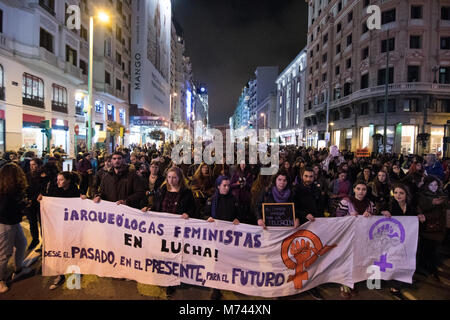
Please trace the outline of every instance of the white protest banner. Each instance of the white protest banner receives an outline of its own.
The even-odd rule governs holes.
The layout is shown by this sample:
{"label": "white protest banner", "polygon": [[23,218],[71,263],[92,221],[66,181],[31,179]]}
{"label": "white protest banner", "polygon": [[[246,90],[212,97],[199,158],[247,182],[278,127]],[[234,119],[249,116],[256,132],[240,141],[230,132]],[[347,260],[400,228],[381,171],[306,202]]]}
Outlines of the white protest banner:
{"label": "white protest banner", "polygon": [[269,228],[265,230],[259,227],[242,224],[236,226],[229,222],[217,221],[213,223],[194,219],[184,220],[180,216],[153,212],[143,214],[138,210],[104,201],[96,204],[89,200],[74,199],[44,198],[41,205],[44,247],[43,258],[43,276],[64,274],[69,266],[77,266],[82,274],[93,274],[104,277],[125,278],[143,283],[164,286],[174,286],[182,283],[234,291],[253,296],[270,297],[293,295],[313,288],[323,283],[337,283],[353,287],[354,250],[358,242],[355,238],[361,217],[323,218],[296,228]]}
{"label": "white protest banner", "polygon": [[358,282],[367,279],[367,268],[371,266],[378,266],[382,280],[396,280],[404,282],[411,283],[416,267],[416,256],[418,240],[418,234],[419,222],[417,216],[406,216],[400,217],[394,216],[390,218],[378,217],[364,218],[358,216],[355,231],[355,243],[354,254],[353,281]]}

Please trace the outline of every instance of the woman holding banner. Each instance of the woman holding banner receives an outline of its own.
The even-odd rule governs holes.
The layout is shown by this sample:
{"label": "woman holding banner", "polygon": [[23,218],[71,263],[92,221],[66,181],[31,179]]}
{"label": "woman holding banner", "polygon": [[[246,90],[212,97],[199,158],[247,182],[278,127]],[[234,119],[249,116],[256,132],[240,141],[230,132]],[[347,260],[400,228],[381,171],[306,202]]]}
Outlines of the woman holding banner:
{"label": "woman holding banner", "polygon": [[[162,212],[180,215],[183,219],[196,218],[195,213],[196,212],[195,205],[195,201],[192,192],[188,187],[181,169],[179,167],[173,166],[167,172],[166,180],[164,183],[155,195],[153,207],[145,207],[141,210],[144,212],[149,211]],[[169,300],[174,293],[176,288],[177,287],[167,287],[166,291],[166,295]]]}
{"label": "woman holding banner", "polygon": [[[285,172],[280,171],[273,177],[272,181],[272,185],[267,192],[263,192],[257,205],[256,209],[257,221],[258,225],[265,229],[266,227],[265,223],[263,219],[263,204],[268,203],[274,204],[275,203],[295,203],[295,199],[294,194],[288,187],[288,178]],[[296,214],[295,224],[295,228],[300,225],[300,221],[297,217],[298,215]]]}
{"label": "woman holding banner", "polygon": [[20,224],[25,213],[25,209],[28,205],[28,201],[26,197],[27,181],[26,177],[22,169],[16,163],[9,163],[0,168],[0,293],[6,293],[9,289],[6,283],[7,275],[7,264],[15,249],[15,254],[14,252],[16,271],[12,277],[13,280],[30,273],[31,269],[22,267],[25,256],[27,242]]}
{"label": "woman holding banner", "polygon": [[[363,181],[359,181],[354,184],[353,190],[354,196],[346,197],[340,201],[339,205],[336,211],[336,216],[341,217],[350,215],[356,217],[360,215],[368,218],[375,214],[376,212],[375,206],[373,202],[368,199],[367,192],[368,188],[366,183]],[[354,291],[350,288],[346,286],[341,286],[341,296],[346,299],[350,299]]]}
{"label": "woman holding banner", "polygon": [[[238,225],[240,223],[239,218],[239,205],[237,201],[230,191],[230,178],[226,176],[221,176],[216,180],[215,187],[215,193],[212,197],[207,200],[204,212],[205,217],[207,221],[211,223],[215,222],[215,219],[225,221],[233,222],[234,225]],[[221,296],[220,290],[214,289],[211,296],[211,300],[219,300]]]}
{"label": "woman holding banner", "polygon": [[[422,214],[417,215],[417,211],[415,209],[411,204],[411,195],[407,186],[401,183],[397,183],[392,186],[393,197],[391,197],[389,202],[384,204],[381,208],[381,214],[387,218],[391,218],[393,216],[418,216],[418,218],[421,223],[425,222],[425,216]],[[390,290],[391,294],[399,299],[403,300],[407,300],[400,291],[405,285],[401,282],[392,280]]]}
{"label": "woman holding banner", "polygon": [[[86,196],[81,194],[79,187],[81,181],[80,177],[77,173],[73,172],[62,172],[57,175],[57,188],[52,193],[48,194],[49,197],[66,198],[77,198],[81,196],[81,198],[86,199]],[[55,277],[52,283],[49,288],[50,290],[54,290],[62,285],[65,281],[65,275],[60,275]]]}

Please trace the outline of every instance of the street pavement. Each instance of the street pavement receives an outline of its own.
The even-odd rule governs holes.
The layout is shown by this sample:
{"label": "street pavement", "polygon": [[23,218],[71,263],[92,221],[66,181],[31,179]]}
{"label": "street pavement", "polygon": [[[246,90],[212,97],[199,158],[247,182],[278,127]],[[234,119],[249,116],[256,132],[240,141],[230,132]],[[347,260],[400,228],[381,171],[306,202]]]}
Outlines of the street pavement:
{"label": "street pavement", "polygon": [[[155,286],[140,284],[134,281],[108,278],[102,278],[92,275],[82,275],[81,280],[81,289],[71,289],[65,284],[54,290],[48,290],[54,277],[42,277],[41,272],[41,259],[39,258],[31,267],[34,271],[27,276],[14,282],[10,285],[10,291],[4,294],[0,294],[0,300],[167,300],[165,289]],[[450,300],[450,258],[448,253],[440,270],[440,281],[416,273],[414,277],[414,284],[405,286],[402,292],[409,300]],[[369,290],[364,281],[355,285],[356,293],[351,300],[398,300],[389,293],[389,283],[383,282],[380,290]],[[181,285],[175,292],[171,299],[176,300],[209,300],[213,289],[185,285]],[[338,284],[324,284],[317,288],[326,300],[342,300]],[[234,292],[222,291],[222,300],[275,300],[258,297],[249,296]],[[294,296],[280,298],[277,300],[315,300],[309,293],[302,293]],[[31,242],[28,222],[23,222],[22,225],[29,244]],[[13,259],[10,260],[9,267],[11,274],[13,270]]]}

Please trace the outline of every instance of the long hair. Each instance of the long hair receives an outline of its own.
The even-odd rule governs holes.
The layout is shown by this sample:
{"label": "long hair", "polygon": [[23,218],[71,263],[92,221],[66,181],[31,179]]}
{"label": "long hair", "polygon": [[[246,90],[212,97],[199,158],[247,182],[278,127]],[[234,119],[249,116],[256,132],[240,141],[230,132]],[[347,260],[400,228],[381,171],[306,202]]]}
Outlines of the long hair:
{"label": "long hair", "polygon": [[65,171],[66,172],[61,172],[57,175],[61,175],[65,178],[63,179],[70,181],[70,187],[74,187],[78,188],[79,185],[81,181],[81,179],[78,173]]}
{"label": "long hair", "polygon": [[179,180],[180,192],[185,190],[189,189],[186,183],[186,180],[182,171],[179,167],[175,166],[174,166],[167,170],[166,178],[165,181],[163,185],[166,185],[168,191],[171,191],[168,189],[170,189],[169,185],[167,181],[168,174],[171,172],[174,172],[177,176]]}
{"label": "long hair", "polygon": [[[394,193],[395,189],[399,188],[400,189],[404,190],[406,194],[406,202],[408,206],[410,204],[412,199],[411,198],[411,193],[409,189],[405,184],[401,183],[394,183],[391,188],[392,193]],[[391,199],[394,200],[396,199],[392,196]]]}
{"label": "long hair", "polygon": [[5,165],[0,169],[0,195],[10,195],[18,193],[24,193],[28,186],[27,179],[23,171],[17,164],[13,163],[9,163]]}

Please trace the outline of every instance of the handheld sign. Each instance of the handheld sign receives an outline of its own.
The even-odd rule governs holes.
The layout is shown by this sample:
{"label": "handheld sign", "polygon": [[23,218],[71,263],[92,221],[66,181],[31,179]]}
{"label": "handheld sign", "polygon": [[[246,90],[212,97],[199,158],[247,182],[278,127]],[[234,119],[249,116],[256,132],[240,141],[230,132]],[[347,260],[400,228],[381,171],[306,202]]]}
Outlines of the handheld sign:
{"label": "handheld sign", "polygon": [[263,203],[262,214],[263,212],[263,220],[267,227],[295,227],[295,207],[294,203]]}
{"label": "handheld sign", "polygon": [[358,158],[366,157],[370,157],[370,151],[366,148],[364,149],[357,149],[356,156]]}

